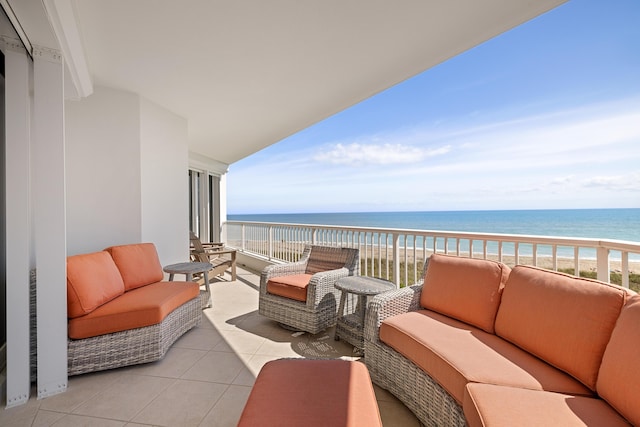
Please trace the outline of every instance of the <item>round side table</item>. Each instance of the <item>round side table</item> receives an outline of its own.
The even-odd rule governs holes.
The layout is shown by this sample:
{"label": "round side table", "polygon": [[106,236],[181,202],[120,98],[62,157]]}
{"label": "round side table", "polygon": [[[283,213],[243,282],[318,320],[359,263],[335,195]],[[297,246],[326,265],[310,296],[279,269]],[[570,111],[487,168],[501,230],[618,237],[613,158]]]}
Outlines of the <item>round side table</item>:
{"label": "round side table", "polygon": [[174,281],[174,274],[184,274],[186,277],[186,281],[192,281],[194,274],[202,273],[204,278],[205,291],[201,292],[201,296],[203,308],[208,308],[212,306],[211,294],[209,284],[209,276],[208,272],[213,268],[213,264],[202,262],[183,262],[165,266],[163,269],[164,272],[169,273],[169,281]]}
{"label": "round side table", "polygon": [[[389,281],[372,277],[358,276],[350,276],[338,280],[335,285],[335,288],[341,291],[341,296],[336,327],[335,340],[343,339],[351,344],[359,350],[364,351],[364,327],[367,299],[368,296],[373,296],[386,291],[396,289],[396,285]],[[345,314],[344,311],[348,295],[349,294],[357,295],[358,299],[355,312]]]}

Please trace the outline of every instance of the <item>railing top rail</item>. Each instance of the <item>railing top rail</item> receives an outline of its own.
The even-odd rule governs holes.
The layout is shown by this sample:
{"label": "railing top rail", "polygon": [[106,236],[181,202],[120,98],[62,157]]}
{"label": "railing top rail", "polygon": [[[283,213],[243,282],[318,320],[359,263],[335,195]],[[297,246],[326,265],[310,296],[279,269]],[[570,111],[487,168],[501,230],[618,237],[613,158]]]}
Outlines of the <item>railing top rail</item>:
{"label": "railing top rail", "polygon": [[343,225],[334,225],[287,223],[242,221],[233,221],[226,221],[226,225],[244,225],[269,226],[297,228],[319,228],[338,231],[345,230],[363,232],[394,234],[409,234],[417,236],[443,238],[451,238],[477,240],[500,241],[534,244],[545,244],[561,246],[602,247],[612,250],[640,253],[640,242],[618,240],[572,237],[511,234],[467,232],[440,230],[427,230],[392,228],[363,227]]}

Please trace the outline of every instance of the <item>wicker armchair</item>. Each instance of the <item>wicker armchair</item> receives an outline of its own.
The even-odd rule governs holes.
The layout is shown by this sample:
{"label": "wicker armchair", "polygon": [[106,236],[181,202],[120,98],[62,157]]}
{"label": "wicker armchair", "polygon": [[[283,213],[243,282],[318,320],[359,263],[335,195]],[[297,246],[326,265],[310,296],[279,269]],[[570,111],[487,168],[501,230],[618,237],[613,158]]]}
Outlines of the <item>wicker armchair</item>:
{"label": "wicker armchair", "polygon": [[[259,307],[259,313],[292,329],[316,334],[335,324],[337,317],[337,308],[341,294],[333,285],[338,279],[349,276],[358,275],[360,262],[358,249],[307,245],[299,261],[292,263],[268,266],[262,271],[260,284]],[[287,296],[287,292],[278,292],[277,288],[283,282],[297,281],[300,286],[294,289],[298,294],[298,300]]]}

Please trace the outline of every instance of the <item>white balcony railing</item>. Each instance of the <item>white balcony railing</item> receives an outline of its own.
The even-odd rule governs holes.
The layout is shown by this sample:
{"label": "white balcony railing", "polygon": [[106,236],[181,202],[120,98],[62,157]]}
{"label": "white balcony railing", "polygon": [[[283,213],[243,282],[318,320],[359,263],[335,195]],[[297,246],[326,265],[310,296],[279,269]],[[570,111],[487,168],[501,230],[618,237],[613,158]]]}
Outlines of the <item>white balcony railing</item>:
{"label": "white balcony railing", "polygon": [[640,243],[625,241],[526,235],[518,235],[441,231],[279,223],[228,221],[223,225],[227,244],[251,255],[263,257],[271,261],[293,262],[302,252],[305,244],[315,244],[359,248],[361,256],[361,274],[385,278],[400,286],[410,285],[420,280],[425,259],[433,252],[476,258],[498,260],[510,266],[519,264],[532,265],[573,274],[577,272],[607,282],[616,282],[625,287],[638,290],[636,282],[640,266]]}

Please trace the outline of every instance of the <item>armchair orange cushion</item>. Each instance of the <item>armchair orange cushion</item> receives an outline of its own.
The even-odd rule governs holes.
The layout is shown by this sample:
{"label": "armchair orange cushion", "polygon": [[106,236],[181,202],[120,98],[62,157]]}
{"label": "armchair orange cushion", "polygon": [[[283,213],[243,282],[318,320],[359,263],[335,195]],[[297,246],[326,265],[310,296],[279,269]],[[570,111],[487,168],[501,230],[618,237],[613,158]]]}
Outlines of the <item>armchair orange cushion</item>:
{"label": "armchair orange cushion", "polygon": [[124,281],[125,290],[128,291],[143,286],[163,280],[164,274],[157,253],[155,245],[151,243],[128,244],[127,245],[113,246],[106,249],[111,255]]}
{"label": "armchair orange cushion", "polygon": [[275,277],[271,278],[267,283],[267,292],[271,294],[280,296],[303,302],[305,302],[307,298],[307,288],[312,275],[310,274],[297,274],[299,275],[294,275]]}
{"label": "armchair orange cushion", "polygon": [[123,294],[125,290],[123,281],[119,271],[109,253],[103,251],[94,253],[71,256],[67,258],[67,309],[69,318],[75,318],[88,314],[100,306]]}
{"label": "armchair orange cushion", "polygon": [[500,303],[502,290],[509,275],[510,268],[501,263],[491,261],[433,254],[429,260],[420,301],[422,307],[441,313],[477,327],[489,333],[493,333],[495,317]]}

